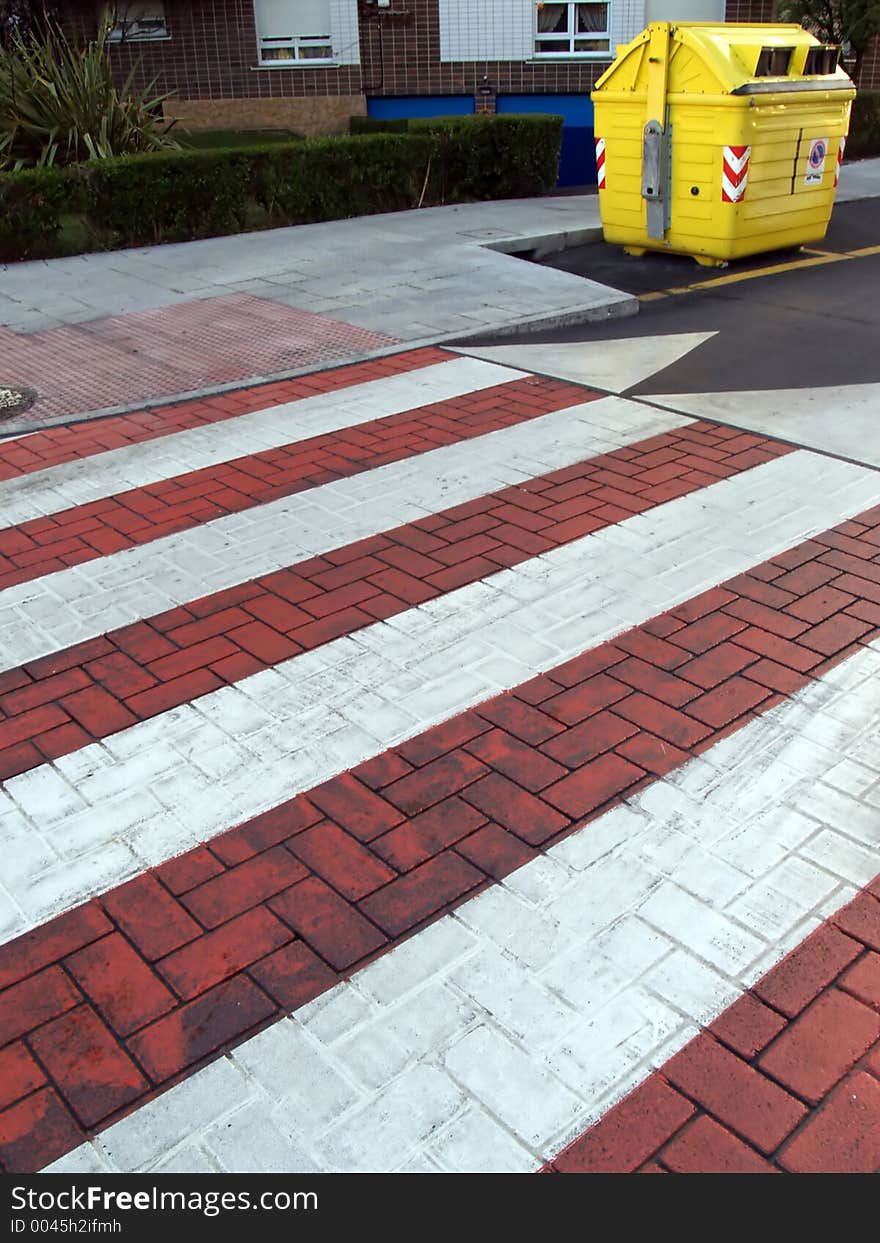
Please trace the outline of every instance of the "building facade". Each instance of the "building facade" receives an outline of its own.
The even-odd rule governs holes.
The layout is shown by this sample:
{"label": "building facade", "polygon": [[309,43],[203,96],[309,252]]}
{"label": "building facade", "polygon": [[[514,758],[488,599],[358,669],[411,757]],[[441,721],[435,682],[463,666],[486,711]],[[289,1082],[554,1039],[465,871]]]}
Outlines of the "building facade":
{"label": "building facade", "polygon": [[[616,45],[630,41],[651,20],[770,21],[773,0],[588,0],[571,3],[543,3],[530,0],[134,0],[109,5],[91,0],[75,0],[72,8],[81,31],[93,31],[100,13],[113,13],[115,52],[121,74],[135,67],[138,79],[170,94],[165,113],[189,129],[285,129],[308,135],[345,132],[350,115],[389,117],[478,112],[561,112],[565,122],[560,184],[575,184],[593,176],[591,87],[613,58]],[[880,70],[876,56],[865,66],[869,75]]]}
{"label": "building facade", "polygon": [[[381,100],[395,100],[454,101],[454,110],[495,111],[499,96],[585,95],[612,58],[616,44],[629,41],[651,20],[770,20],[771,0],[589,0],[585,3],[541,4],[531,0],[329,0],[148,0],[140,4],[122,1],[109,7],[119,14],[117,56],[121,70],[139,62],[139,77],[172,94],[167,111],[191,127],[288,128],[306,134],[344,131],[349,115],[382,110]],[[108,7],[91,0],[78,0],[71,6],[81,30],[93,30],[99,11]]]}

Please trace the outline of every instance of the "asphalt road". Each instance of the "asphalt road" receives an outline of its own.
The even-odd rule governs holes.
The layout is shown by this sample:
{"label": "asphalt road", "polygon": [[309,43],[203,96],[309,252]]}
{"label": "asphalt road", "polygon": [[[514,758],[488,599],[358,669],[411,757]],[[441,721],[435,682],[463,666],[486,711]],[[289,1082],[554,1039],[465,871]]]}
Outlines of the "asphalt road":
{"label": "asphalt road", "polygon": [[[627,256],[618,248],[603,243],[574,248],[543,262],[636,294],[643,300],[638,317],[502,338],[488,335],[467,345],[599,340],[659,334],[716,331],[717,336],[673,365],[630,390],[630,394],[716,392],[880,383],[880,198],[838,205],[825,239],[804,251],[779,252],[719,269],[702,268],[692,259],[667,255]],[[852,253],[876,248],[873,254]]]}

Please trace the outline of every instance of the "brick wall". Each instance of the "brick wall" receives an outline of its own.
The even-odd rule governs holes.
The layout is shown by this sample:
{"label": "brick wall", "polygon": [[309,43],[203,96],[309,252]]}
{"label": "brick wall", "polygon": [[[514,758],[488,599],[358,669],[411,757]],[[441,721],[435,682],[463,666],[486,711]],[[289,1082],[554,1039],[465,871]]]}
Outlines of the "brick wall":
{"label": "brick wall", "polygon": [[573,93],[587,91],[606,66],[596,62],[560,62],[541,64],[519,61],[484,61],[440,63],[440,28],[437,0],[407,0],[406,8],[412,13],[408,19],[375,19],[362,21],[361,43],[365,93],[369,95],[450,94],[474,94],[486,78],[495,91],[501,93]]}
{"label": "brick wall", "polygon": [[[135,82],[142,86],[155,80],[157,92],[173,94],[164,111],[192,128],[288,128],[308,134],[346,130],[349,114],[365,112],[359,65],[322,69],[259,69],[253,3],[247,0],[166,0],[165,8],[171,39],[119,45],[112,49],[122,77],[135,67]],[[73,0],[71,20],[87,31],[94,26],[96,6],[92,0]]]}
{"label": "brick wall", "polygon": [[[225,99],[241,97],[271,97],[359,94],[361,77],[357,66],[322,69],[258,69],[253,0],[165,0],[165,11],[171,39],[118,45],[112,51],[122,70],[126,71],[139,62],[138,80],[143,84],[158,77],[158,88],[196,99]],[[96,6],[93,0],[75,0],[71,7],[84,27],[93,26]]]}
{"label": "brick wall", "polygon": [[[602,71],[602,64],[560,63],[534,66],[517,62],[440,63],[438,0],[405,0],[406,16],[387,15],[380,17],[360,3],[361,67],[257,69],[256,33],[251,0],[166,0],[165,9],[172,36],[169,40],[135,43],[113,49],[122,69],[140,62],[139,81],[146,82],[158,77],[160,87],[193,99],[224,99],[248,97],[298,97],[360,94],[445,94],[474,92],[486,75],[503,90],[574,91],[588,87]],[[86,28],[93,23],[94,5],[88,0],[74,0],[72,7],[78,21]]]}
{"label": "brick wall", "polygon": [[872,43],[864,59],[861,71],[861,88],[866,89],[880,90],[880,38],[875,38]]}
{"label": "brick wall", "polygon": [[729,22],[771,22],[773,18],[773,0],[726,0],[725,20]]}
{"label": "brick wall", "polygon": [[[166,0],[166,13],[172,34],[171,39],[117,47],[113,51],[122,72],[139,63],[137,79],[142,83],[157,79],[157,89],[175,95],[167,111],[194,126],[288,126],[310,134],[344,129],[349,114],[365,112],[365,96],[453,94],[475,95],[479,111],[492,110],[494,93],[586,93],[606,66],[600,62],[441,62],[438,0],[406,0],[382,16],[359,0],[361,64],[322,68],[257,69],[256,34],[252,0]],[[772,0],[728,0],[727,20],[770,20]],[[94,0],[75,0],[70,9],[82,25],[94,24]],[[875,54],[868,67],[880,84],[880,58]],[[487,80],[493,95],[478,94]]]}

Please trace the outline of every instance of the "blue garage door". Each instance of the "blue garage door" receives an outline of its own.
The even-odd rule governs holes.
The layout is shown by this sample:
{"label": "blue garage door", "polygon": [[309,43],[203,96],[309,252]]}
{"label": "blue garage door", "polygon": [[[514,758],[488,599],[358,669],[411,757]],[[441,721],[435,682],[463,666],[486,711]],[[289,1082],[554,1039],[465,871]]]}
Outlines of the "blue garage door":
{"label": "blue garage door", "polygon": [[561,115],[564,119],[559,178],[557,184],[562,187],[597,183],[593,123],[593,105],[588,95],[498,95],[495,109],[500,113],[543,113]]}
{"label": "blue garage door", "polygon": [[420,97],[376,97],[367,99],[367,110],[370,117],[385,120],[403,118],[465,115],[474,113],[474,96],[422,96]]}

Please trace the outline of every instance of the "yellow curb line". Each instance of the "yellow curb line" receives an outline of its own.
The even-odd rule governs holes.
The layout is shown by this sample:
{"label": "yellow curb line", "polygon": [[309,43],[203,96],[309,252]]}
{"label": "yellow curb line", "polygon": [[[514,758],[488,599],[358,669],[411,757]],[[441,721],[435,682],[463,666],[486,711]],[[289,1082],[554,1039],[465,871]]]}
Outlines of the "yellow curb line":
{"label": "yellow curb line", "polygon": [[639,301],[647,302],[706,289],[710,289],[805,268],[820,266],[846,260],[862,258],[880,254],[880,245],[875,245],[848,252],[838,252],[811,251],[807,252],[811,257],[804,259],[798,259],[747,272],[733,273],[684,286],[646,293],[638,296]]}

